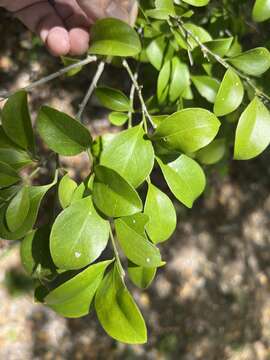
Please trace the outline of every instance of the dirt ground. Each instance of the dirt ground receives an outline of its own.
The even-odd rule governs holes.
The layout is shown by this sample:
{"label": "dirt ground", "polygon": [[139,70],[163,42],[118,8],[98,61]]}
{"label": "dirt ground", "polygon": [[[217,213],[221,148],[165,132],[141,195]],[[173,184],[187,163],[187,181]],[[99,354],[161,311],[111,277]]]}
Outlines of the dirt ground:
{"label": "dirt ground", "polygon": [[[0,240],[0,359],[11,360],[75,360],[108,359],[229,360],[270,360],[270,242],[269,238],[270,218],[270,166],[267,152],[255,161],[233,163],[228,174],[222,177],[215,172],[210,173],[208,190],[191,211],[178,206],[178,227],[173,237],[161,249],[166,266],[160,269],[152,286],[146,291],[131,289],[148,323],[149,341],[145,346],[131,346],[120,344],[110,339],[103,331],[93,314],[83,318],[74,320],[63,319],[50,310],[32,301],[32,284],[25,276],[19,264],[18,244],[11,244]],[[32,41],[28,33],[6,15],[0,12],[0,91],[21,87],[42,74],[47,74],[60,67],[59,61],[49,56],[36,40]],[[57,80],[31,96],[33,115],[41,103],[47,102],[70,113],[74,113],[91,76],[91,70],[75,79]],[[94,132],[99,133],[108,129],[108,124],[94,100],[86,111],[85,120]],[[81,158],[72,160],[68,165],[78,174],[84,170],[84,162]],[[110,76],[107,72],[104,77],[104,81]]]}

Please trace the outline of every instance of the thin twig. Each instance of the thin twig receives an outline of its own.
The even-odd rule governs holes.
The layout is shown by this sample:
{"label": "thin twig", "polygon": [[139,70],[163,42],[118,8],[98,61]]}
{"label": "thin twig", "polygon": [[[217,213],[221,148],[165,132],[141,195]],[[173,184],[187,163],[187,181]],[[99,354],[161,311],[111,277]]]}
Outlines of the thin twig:
{"label": "thin twig", "polygon": [[[89,63],[97,61],[97,57],[95,56],[89,56],[85,59],[80,61],[75,64],[72,64],[68,66],[63,68],[56,72],[40,79],[20,89],[21,90],[30,91],[34,88],[38,86],[42,85],[52,80],[57,78],[73,69],[89,64]],[[15,90],[10,92],[0,93],[0,102],[4,100],[12,95],[17,91],[19,90]]]}
{"label": "thin twig", "polygon": [[[132,125],[132,118],[134,102],[135,90],[135,86],[133,82],[130,90],[130,109],[128,113],[128,127],[130,128]],[[137,81],[138,75],[138,73],[135,73],[134,76],[134,77]]]}
{"label": "thin twig", "polygon": [[136,91],[137,91],[140,102],[141,103],[142,111],[153,127],[154,128],[156,128],[156,126],[152,120],[152,119],[148,111],[144,100],[142,94],[142,87],[138,84],[137,80],[131,70],[126,60],[123,60],[122,65],[123,63],[123,65],[127,71],[133,84],[134,84]]}
{"label": "thin twig", "polygon": [[181,19],[177,18],[177,22],[179,29],[189,36],[197,43],[204,55],[210,55],[219,63],[228,70],[229,67],[233,67],[238,76],[244,80],[255,92],[256,95],[267,100],[269,103],[270,101],[270,96],[269,96],[259,89],[254,84],[250,78],[238,70],[230,64],[224,59],[212,51],[200,41],[198,37],[193,34],[190,30],[186,28],[185,24]]}
{"label": "thin twig", "polygon": [[115,255],[116,261],[120,274],[121,277],[124,281],[125,274],[125,270],[123,268],[116,245],[112,230],[110,225],[110,229],[109,231],[112,244],[114,253]]}
{"label": "thin twig", "polygon": [[88,103],[92,94],[95,89],[100,78],[104,70],[105,64],[106,63],[102,61],[98,66],[96,73],[93,79],[83,100],[79,106],[79,110],[76,116],[77,119],[80,120],[84,111],[84,110]]}

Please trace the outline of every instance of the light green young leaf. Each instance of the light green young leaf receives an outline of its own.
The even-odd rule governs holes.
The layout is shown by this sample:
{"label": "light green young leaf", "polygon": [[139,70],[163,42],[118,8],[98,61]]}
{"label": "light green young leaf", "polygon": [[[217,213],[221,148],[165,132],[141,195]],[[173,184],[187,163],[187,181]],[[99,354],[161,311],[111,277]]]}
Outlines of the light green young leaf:
{"label": "light green young leaf", "polygon": [[30,205],[29,192],[29,188],[28,186],[24,186],[15,196],[10,202],[7,208],[6,215],[6,219],[7,225],[9,229],[11,232],[15,232],[24,222],[28,214]]}
{"label": "light green young leaf", "polygon": [[136,304],[121,279],[116,266],[105,277],[97,291],[95,299],[95,306],[98,318],[105,331],[113,338],[124,343],[135,344],[141,344],[147,342],[147,331],[144,320]]}
{"label": "light green young leaf", "polygon": [[237,160],[247,160],[255,157],[261,154],[266,148],[270,142],[270,114],[268,110],[262,102],[256,97],[249,105],[242,114],[239,120],[236,131],[234,154],[234,158]]}
{"label": "light green young leaf", "polygon": [[140,198],[138,194],[134,188],[122,177],[115,171],[109,168],[100,165],[95,168],[95,172],[96,176],[94,181],[93,190],[93,200],[98,209],[106,215],[110,217],[114,217],[127,216],[134,214],[142,210],[142,203]]}
{"label": "light green young leaf", "polygon": [[217,93],[220,85],[218,80],[212,77],[203,75],[198,75],[200,76],[192,76],[192,81],[197,90],[201,96],[211,103],[214,103],[216,98]]}
{"label": "light green young leaf", "polygon": [[77,187],[77,183],[73,180],[70,178],[68,174],[66,174],[61,180],[59,184],[58,191],[58,196],[60,204],[63,209],[67,207],[71,204],[71,202],[74,192],[75,191]]}
{"label": "light green young leaf", "polygon": [[49,246],[50,226],[44,226],[44,227],[34,230],[25,236],[21,243],[20,250],[21,261],[24,268],[28,275],[38,279],[49,276],[55,272],[55,268],[50,253]]}
{"label": "light green young leaf", "polygon": [[[192,33],[194,37],[198,38],[198,40],[202,43],[208,42],[212,40],[212,38],[210,34],[202,27],[196,25],[192,23],[185,23],[185,28]],[[182,33],[178,32],[174,32],[175,36],[176,36],[176,40],[179,46],[184,49],[194,50],[197,46],[198,48],[198,43],[195,41],[193,37],[189,36],[188,39],[188,46],[185,38],[184,38]]]}
{"label": "light green young leaf", "polygon": [[256,1],[253,8],[252,15],[254,21],[258,22],[262,22],[268,20],[270,17],[270,0],[256,0]]}
{"label": "light green young leaf", "polygon": [[142,289],[145,289],[150,285],[154,278],[156,273],[156,269],[155,267],[153,268],[138,266],[130,261],[128,261],[128,274],[130,279],[133,283],[136,286]]}
{"label": "light green young leaf", "polygon": [[9,165],[5,163],[0,161],[0,188],[5,187],[7,187],[16,183],[20,180],[20,177],[18,173]]}
{"label": "light green young leaf", "polygon": [[76,120],[64,113],[44,105],[39,112],[37,120],[37,129],[40,135],[49,148],[63,156],[70,156],[77,155],[91,146],[92,139],[88,130]]}
{"label": "light green young leaf", "polygon": [[218,132],[220,126],[220,122],[215,115],[207,110],[200,108],[186,108],[188,109],[181,110],[171,115],[160,123],[153,136],[153,140],[161,140],[167,146],[173,149],[189,153],[194,152],[207,145],[214,139]]}
{"label": "light green young leaf", "polygon": [[7,136],[15,143],[20,147],[31,152],[34,152],[35,148],[33,131],[27,103],[27,93],[24,91],[19,91],[13,95],[9,97],[9,98],[2,111],[1,118],[2,116],[2,126]]}
{"label": "light green young leaf", "polygon": [[209,2],[211,0],[184,0],[182,1],[188,4],[193,6],[198,7],[206,6]]}
{"label": "light green young leaf", "polygon": [[116,126],[123,126],[126,122],[128,119],[128,114],[120,112],[111,112],[109,115],[109,120],[111,123],[112,124]]}
{"label": "light green young leaf", "polygon": [[203,148],[196,153],[196,159],[201,163],[207,165],[211,165],[216,163],[220,161],[223,157],[225,153],[226,149],[225,144],[225,140],[223,139],[216,139],[207,146]]}
{"label": "light green young leaf", "polygon": [[170,163],[166,164],[161,161],[163,160],[157,159],[165,179],[170,189],[176,198],[186,206],[191,209],[195,200],[201,195],[204,190],[206,182],[205,176],[203,170],[196,161],[192,159],[185,155],[182,155],[174,161]]}
{"label": "light green young leaf", "polygon": [[104,18],[106,19],[101,19],[95,22],[91,29],[91,45],[89,51],[92,54],[112,56],[125,56],[123,57],[133,56],[137,54],[141,51],[141,47],[140,40],[135,30],[126,23],[118,19],[112,18]]}
{"label": "light green young leaf", "polygon": [[121,132],[115,136],[111,142],[106,146],[101,154],[100,160],[100,164],[114,170],[119,174],[133,186],[136,188],[147,178],[152,170],[154,163],[154,151],[151,142],[145,138],[146,135],[141,125],[139,125]]}
{"label": "light green young leaf", "polygon": [[185,89],[186,89],[190,82],[190,77],[189,70],[186,64],[182,63],[181,62],[178,57],[174,57],[171,61],[171,72],[170,76],[169,93],[169,100],[172,102],[176,101],[181,95]]}
{"label": "light green young leaf", "polygon": [[270,66],[270,54],[267,49],[262,47],[258,47],[245,52],[238,55],[228,60],[231,64],[243,72],[249,75],[255,76],[259,76],[268,70]]}
{"label": "light green young leaf", "polygon": [[164,64],[173,57],[174,51],[174,50],[170,43],[166,37],[162,35],[158,37],[151,41],[146,50],[147,56],[149,60],[150,63],[158,70],[160,70],[163,65]]}
{"label": "light green young leaf", "polygon": [[244,88],[241,80],[237,74],[230,68],[226,72],[221,83],[215,102],[214,107],[214,113],[218,116],[223,116],[228,114],[234,111],[239,107],[242,102],[244,95]]}
{"label": "light green young leaf", "polygon": [[[145,226],[145,220],[144,218],[146,215],[140,213],[129,217],[123,217],[115,220],[115,228],[117,237],[121,247],[123,251],[127,258],[137,265],[145,267],[157,267],[162,265],[160,253],[158,248],[147,239],[143,228],[142,232],[137,223],[143,221]],[[146,217],[146,221],[149,219]]]}
{"label": "light green young leaf", "polygon": [[62,269],[70,270],[75,269],[79,269],[89,264],[97,259],[105,248],[106,247],[109,235],[109,223],[99,216],[94,207],[90,196],[89,196],[71,204],[71,205],[60,213],[53,224],[50,239],[50,249],[53,260],[56,266]]}
{"label": "light green young leaf", "polygon": [[33,186],[29,187],[29,194],[30,204],[28,213],[22,225],[14,232],[9,231],[6,225],[6,212],[7,206],[3,206],[0,210],[0,237],[7,240],[17,240],[23,238],[33,227],[36,221],[39,208],[41,202],[47,191],[57,183],[58,174],[56,171],[55,177],[52,183],[47,185],[39,186]]}
{"label": "light green young leaf", "polygon": [[72,278],[51,291],[44,299],[46,304],[55,311],[62,316],[70,318],[76,318],[84,316],[89,313],[91,304],[95,294],[102,280],[105,270],[112,263],[112,259],[107,261],[100,262],[90,266]]}
{"label": "light green young leaf", "polygon": [[130,101],[124,93],[123,93],[119,90],[108,87],[99,87],[95,90],[95,94],[102,105],[112,110],[117,111],[129,111],[130,109]]}
{"label": "light green young leaf", "polygon": [[149,216],[149,220],[146,225],[146,229],[147,233],[152,241],[157,244],[157,243],[165,241],[171,236],[174,231],[176,227],[176,213],[173,204],[167,195],[150,183],[148,186],[148,190],[144,209],[144,213]]}

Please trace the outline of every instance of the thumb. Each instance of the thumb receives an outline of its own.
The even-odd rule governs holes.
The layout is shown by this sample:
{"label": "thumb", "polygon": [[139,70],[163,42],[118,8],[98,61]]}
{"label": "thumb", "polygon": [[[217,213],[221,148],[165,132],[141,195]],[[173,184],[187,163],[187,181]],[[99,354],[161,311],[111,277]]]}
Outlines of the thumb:
{"label": "thumb", "polygon": [[95,20],[102,18],[108,17],[112,17],[120,19],[130,24],[130,25],[134,25],[136,20],[138,8],[137,1],[135,0],[90,0],[92,1],[86,0],[77,0],[77,2],[81,7],[88,17]]}

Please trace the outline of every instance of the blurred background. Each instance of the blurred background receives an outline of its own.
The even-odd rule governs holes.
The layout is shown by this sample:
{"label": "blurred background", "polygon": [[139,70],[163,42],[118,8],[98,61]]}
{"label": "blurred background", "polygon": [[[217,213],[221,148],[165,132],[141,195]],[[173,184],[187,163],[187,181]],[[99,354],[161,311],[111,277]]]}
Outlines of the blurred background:
{"label": "blurred background", "polygon": [[[270,242],[269,238],[270,220],[270,166],[268,153],[253,161],[232,163],[228,169],[211,169],[208,175],[208,189],[191,211],[176,204],[178,215],[178,227],[173,237],[162,246],[162,253],[167,265],[159,270],[157,277],[149,289],[144,291],[131,288],[148,324],[149,342],[142,346],[129,346],[115,342],[104,333],[93,313],[81,319],[65,319],[33,301],[33,283],[25,274],[20,264],[18,243],[0,240],[0,359],[13,360],[42,359],[46,360],[123,359],[240,360],[270,360]],[[23,26],[4,12],[0,10],[0,91],[17,89],[40,77],[55,71],[61,67],[60,61],[50,56],[35,37],[25,30]],[[46,103],[70,114],[75,114],[95,70],[95,65],[90,65],[77,77],[59,79],[37,89],[30,97],[33,120],[40,105]],[[94,97],[85,114],[84,120],[94,134],[102,134],[108,131],[115,131],[108,122],[104,113]],[[80,156],[62,160],[72,176],[78,179],[87,173],[86,159]],[[122,70],[108,68],[102,78],[102,82],[116,86],[120,78],[122,89],[130,84],[124,85]],[[167,190],[162,179],[157,176],[157,180]]]}

